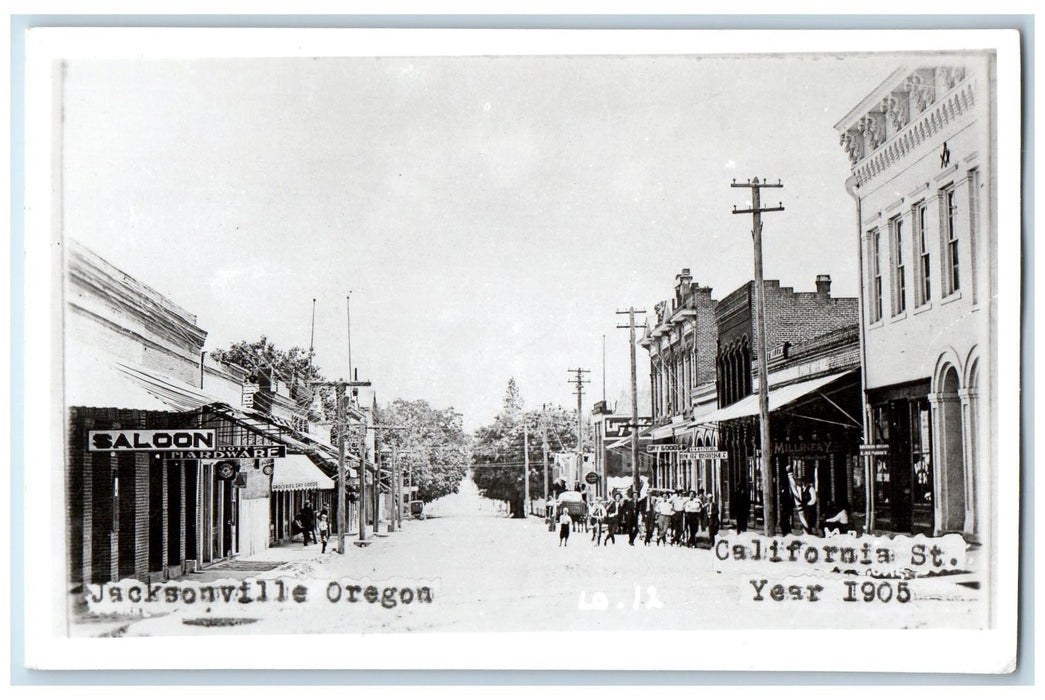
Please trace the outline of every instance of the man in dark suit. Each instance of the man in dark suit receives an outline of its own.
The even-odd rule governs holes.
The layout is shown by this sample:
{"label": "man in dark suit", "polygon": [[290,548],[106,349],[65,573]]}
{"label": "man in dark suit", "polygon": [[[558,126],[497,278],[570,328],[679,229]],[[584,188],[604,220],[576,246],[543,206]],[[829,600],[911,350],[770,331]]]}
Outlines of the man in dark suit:
{"label": "man in dark suit", "polygon": [[306,501],[300,513],[299,517],[303,533],[303,545],[306,546],[310,543],[310,537],[314,542],[315,514],[310,502]]}

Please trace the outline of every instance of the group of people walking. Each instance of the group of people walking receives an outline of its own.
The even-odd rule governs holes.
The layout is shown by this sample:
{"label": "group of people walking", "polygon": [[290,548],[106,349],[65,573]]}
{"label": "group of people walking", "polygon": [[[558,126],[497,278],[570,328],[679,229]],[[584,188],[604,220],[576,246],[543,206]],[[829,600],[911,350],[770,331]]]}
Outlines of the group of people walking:
{"label": "group of people walking", "polygon": [[630,488],[627,492],[616,491],[610,499],[597,499],[587,507],[584,516],[572,516],[564,504],[555,512],[549,508],[548,518],[555,517],[558,524],[559,546],[567,546],[570,532],[577,529],[589,531],[595,547],[616,543],[616,535],[626,536],[629,545],[634,546],[641,534],[644,545],[698,547],[705,541],[713,547],[719,528],[718,506],[712,497],[704,491],[664,490],[651,490],[635,501]]}
{"label": "group of people walking", "polygon": [[[546,516],[551,530],[553,522],[558,524],[559,546],[567,546],[571,532],[590,532],[590,539],[597,547],[616,542],[617,535],[625,536],[632,547],[640,537],[645,545],[700,547],[707,546],[714,547],[720,526],[718,505],[712,495],[703,490],[650,490],[636,502],[629,487],[626,492],[616,491],[611,498],[556,503],[550,498],[546,505]],[[829,536],[854,532],[848,504],[845,500],[819,505],[816,485],[793,473],[789,467],[781,484],[779,519],[780,531],[785,534],[794,533],[794,520],[804,535]],[[748,529],[750,503],[745,484],[734,491],[730,505],[738,535]]]}

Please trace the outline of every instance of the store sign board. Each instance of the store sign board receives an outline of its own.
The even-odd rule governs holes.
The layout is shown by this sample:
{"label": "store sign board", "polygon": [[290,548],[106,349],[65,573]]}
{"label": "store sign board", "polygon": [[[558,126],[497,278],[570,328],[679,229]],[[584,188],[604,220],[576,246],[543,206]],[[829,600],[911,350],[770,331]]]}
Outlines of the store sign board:
{"label": "store sign board", "polygon": [[655,444],[647,446],[646,451],[649,453],[674,452],[682,452],[686,450],[685,445],[677,444]]}
{"label": "store sign board", "polygon": [[102,451],[125,452],[144,451],[207,450],[216,448],[216,434],[215,430],[186,429],[182,430],[108,430],[88,431],[88,451]]}
{"label": "store sign board", "polygon": [[226,480],[233,478],[238,472],[239,466],[233,462],[227,461],[223,461],[215,464],[214,466],[216,475],[219,479]]}
{"label": "store sign board", "polygon": [[[605,438],[619,438],[627,436],[631,434],[631,429],[632,419],[629,417],[623,417],[619,416],[615,417],[608,416],[603,420],[604,432]],[[641,430],[652,425],[652,418],[648,417],[639,417],[638,424]]]}
{"label": "store sign board", "polygon": [[594,484],[598,483],[599,479],[599,475],[595,472],[588,472],[585,476],[585,481],[589,484]]}
{"label": "store sign board", "polygon": [[862,455],[888,455],[890,451],[889,444],[866,444],[864,445],[860,445],[859,450]]}
{"label": "store sign board", "polygon": [[168,452],[165,456],[171,459],[248,459],[281,458],[286,457],[286,447],[281,445],[274,446],[245,446],[241,447],[231,446],[222,447],[212,450],[189,450]]}
{"label": "store sign board", "polygon": [[799,456],[816,456],[825,455],[839,451],[837,445],[831,442],[824,442],[817,441],[813,442],[782,442],[774,443],[773,449],[774,454]]}
{"label": "store sign board", "polygon": [[694,456],[706,459],[727,459],[729,454],[725,451],[721,451],[712,446],[705,446],[703,447],[691,447],[684,451],[687,455]]}
{"label": "store sign board", "polygon": [[249,382],[242,385],[242,407],[246,409],[252,409],[254,406],[254,396],[259,390],[259,385],[255,383],[249,383]]}

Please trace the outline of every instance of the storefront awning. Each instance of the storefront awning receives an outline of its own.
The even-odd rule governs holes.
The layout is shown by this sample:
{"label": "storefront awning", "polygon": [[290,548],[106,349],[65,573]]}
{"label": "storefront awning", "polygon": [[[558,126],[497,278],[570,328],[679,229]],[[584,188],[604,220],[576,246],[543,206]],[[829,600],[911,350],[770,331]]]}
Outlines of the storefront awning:
{"label": "storefront awning", "polygon": [[215,402],[198,407],[201,411],[202,427],[209,427],[214,419],[225,420],[236,424],[273,443],[285,445],[291,450],[305,454],[309,451],[304,443],[291,437],[292,430],[284,427],[270,420],[267,414],[239,409],[220,402]]}
{"label": "storefront awning", "polygon": [[[772,412],[788,405],[844,376],[850,372],[842,372],[777,388],[771,388],[768,397],[769,411]],[[704,416],[699,419],[700,424],[716,423],[749,416],[757,415],[759,411],[759,395],[755,393],[743,399]]]}
{"label": "storefront awning", "polygon": [[168,412],[175,410],[117,369],[114,362],[101,359],[94,352],[66,352],[64,369],[65,383],[65,406],[72,407],[113,408]]}
{"label": "storefront awning", "polygon": [[[631,436],[629,435],[606,445],[606,449],[610,450],[630,447],[631,443]],[[651,435],[652,427],[647,427],[640,430],[638,437],[640,446],[644,446],[651,443]]]}
{"label": "storefront awning", "polygon": [[333,481],[319,470],[309,457],[302,455],[287,455],[287,457],[276,459],[273,472],[271,487],[273,491],[322,490],[333,489],[335,485]]}
{"label": "storefront awning", "polygon": [[[327,473],[336,476],[338,463],[337,458],[332,457],[323,451],[315,451],[310,453],[311,459]],[[346,479],[358,479],[358,471],[350,466],[347,454],[344,466],[344,470]]]}
{"label": "storefront awning", "polygon": [[680,421],[657,427],[651,431],[650,436],[653,440],[660,440],[672,437],[687,427],[686,421]]}
{"label": "storefront awning", "polygon": [[205,393],[189,384],[172,377],[150,370],[123,362],[116,362],[115,367],[117,371],[168,406],[165,410],[187,411],[197,409],[204,405],[221,402],[220,400]]}

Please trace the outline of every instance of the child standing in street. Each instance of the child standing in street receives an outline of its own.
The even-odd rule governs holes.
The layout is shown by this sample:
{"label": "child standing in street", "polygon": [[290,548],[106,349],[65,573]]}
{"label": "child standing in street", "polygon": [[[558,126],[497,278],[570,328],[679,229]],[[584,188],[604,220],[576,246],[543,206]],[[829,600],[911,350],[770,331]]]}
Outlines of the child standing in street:
{"label": "child standing in street", "polygon": [[572,523],[572,519],[566,508],[562,508],[558,521],[559,525],[560,546],[567,546]]}
{"label": "child standing in street", "polygon": [[321,553],[324,553],[329,539],[329,523],[326,509],[322,509],[318,518],[317,527],[320,542],[322,546]]}

